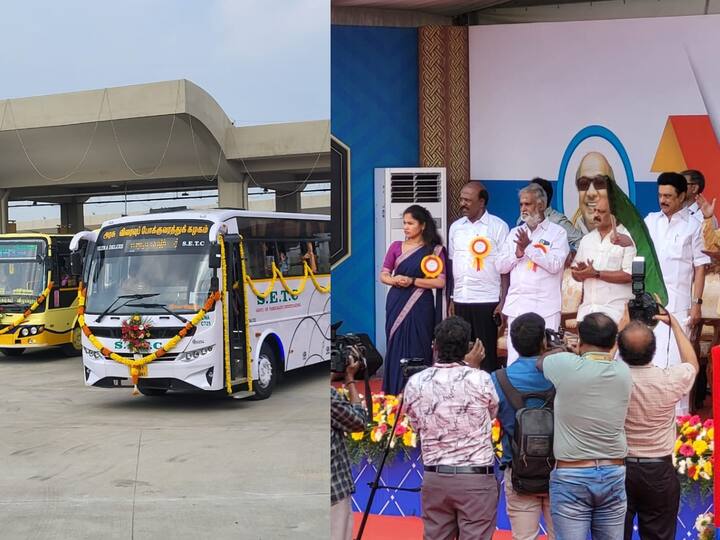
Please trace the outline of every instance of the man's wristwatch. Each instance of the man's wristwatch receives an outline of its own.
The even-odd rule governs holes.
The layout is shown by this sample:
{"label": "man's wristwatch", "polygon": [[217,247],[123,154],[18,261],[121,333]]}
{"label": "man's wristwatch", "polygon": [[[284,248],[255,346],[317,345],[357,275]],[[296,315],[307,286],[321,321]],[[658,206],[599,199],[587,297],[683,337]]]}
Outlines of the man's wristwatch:
{"label": "man's wristwatch", "polygon": [[695,298],[694,300],[693,298],[693,303],[698,305],[702,305],[703,301],[702,298]]}

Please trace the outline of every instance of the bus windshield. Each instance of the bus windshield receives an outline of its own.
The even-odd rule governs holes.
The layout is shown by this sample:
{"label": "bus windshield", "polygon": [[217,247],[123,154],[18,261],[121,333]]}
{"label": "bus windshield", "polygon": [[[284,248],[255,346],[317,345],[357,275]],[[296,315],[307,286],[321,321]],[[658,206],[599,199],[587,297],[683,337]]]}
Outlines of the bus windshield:
{"label": "bus windshield", "polygon": [[41,239],[13,239],[11,240],[0,240],[0,305],[4,306],[32,304],[45,288],[47,277],[47,271],[45,263],[45,257],[47,250],[47,242]]}
{"label": "bus windshield", "polygon": [[117,314],[150,313],[165,313],[161,305],[177,313],[193,313],[199,310],[206,300],[210,287],[212,271],[209,267],[209,226],[206,222],[189,221],[176,223],[158,222],[121,225],[101,230],[89,264],[86,312],[91,313],[102,313],[121,296],[138,295],[148,296],[141,300],[129,300],[126,305],[118,301],[113,312]]}

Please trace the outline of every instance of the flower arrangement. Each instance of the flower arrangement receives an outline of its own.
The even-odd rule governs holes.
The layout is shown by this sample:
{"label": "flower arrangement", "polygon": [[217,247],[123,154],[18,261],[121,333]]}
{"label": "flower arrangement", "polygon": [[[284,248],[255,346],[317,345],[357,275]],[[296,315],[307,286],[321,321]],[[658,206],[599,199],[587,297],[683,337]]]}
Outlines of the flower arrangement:
{"label": "flower arrangement", "polygon": [[695,528],[698,532],[698,540],[714,540],[715,538],[714,513],[709,512],[708,513],[700,514],[695,521]]}
{"label": "flower arrangement", "polygon": [[121,338],[127,345],[130,351],[134,353],[142,353],[150,350],[150,344],[147,339],[151,337],[150,331],[152,326],[147,319],[142,317],[138,314],[133,314],[129,319],[122,321],[121,334]]}
{"label": "flower arrangement", "polygon": [[694,483],[698,483],[702,494],[707,494],[711,492],[713,483],[714,438],[714,429],[713,420],[709,419],[703,422],[698,415],[687,415],[678,417],[676,421],[679,433],[675,445],[673,455],[673,464],[680,476],[682,485],[685,490],[691,487]]}
{"label": "flower arrangement", "polygon": [[416,448],[418,444],[418,437],[410,424],[407,416],[403,413],[397,419],[399,407],[400,397],[393,395],[381,393],[372,395],[372,416],[371,421],[364,431],[349,434],[348,441],[348,449],[350,457],[353,463],[359,463],[365,456],[377,462],[381,457],[387,444],[396,418],[397,424],[393,438],[390,442],[389,461],[400,455],[404,457],[411,448]]}
{"label": "flower arrangement", "polygon": [[[352,463],[358,463],[365,457],[369,457],[373,461],[378,461],[381,457],[387,444],[399,407],[400,398],[394,395],[379,393],[372,396],[373,409],[371,422],[364,431],[349,434],[347,444]],[[399,455],[404,456],[413,448],[417,448],[419,440],[418,436],[412,427],[407,416],[403,412],[399,419],[390,447],[388,459],[392,460]],[[493,450],[499,459],[502,455],[502,427],[498,420],[494,419],[492,423],[492,436]],[[339,389],[340,394],[345,394],[345,389]]]}
{"label": "flower arrangement", "polygon": [[495,455],[498,459],[502,458],[503,454],[502,438],[503,434],[502,426],[496,417],[492,422],[491,434],[491,438]]}

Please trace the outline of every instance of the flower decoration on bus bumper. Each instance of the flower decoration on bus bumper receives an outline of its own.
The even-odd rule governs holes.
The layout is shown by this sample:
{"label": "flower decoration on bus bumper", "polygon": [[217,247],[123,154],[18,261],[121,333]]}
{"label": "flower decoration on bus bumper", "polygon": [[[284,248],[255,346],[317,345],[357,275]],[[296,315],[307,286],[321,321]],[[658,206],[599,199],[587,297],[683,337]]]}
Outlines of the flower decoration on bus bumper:
{"label": "flower decoration on bus bumper", "polygon": [[712,490],[714,450],[714,428],[713,419],[702,421],[698,415],[677,417],[678,437],[675,443],[672,459],[675,467],[681,479],[681,483],[686,487],[690,484],[697,482],[702,490]]}
{"label": "flower decoration on bus bumper", "polygon": [[54,286],[54,282],[50,281],[45,289],[30,307],[24,311],[20,318],[14,321],[4,328],[0,329],[0,335],[12,332],[32,314],[38,307],[44,303],[48,295]]}
{"label": "flower decoration on bus bumper", "polygon": [[141,372],[147,364],[163,356],[176,347],[181,339],[185,337],[192,328],[197,326],[204,317],[213,307],[220,298],[220,292],[216,291],[209,294],[204,306],[195,315],[176,335],[154,352],[138,359],[126,358],[107,349],[92,333],[84,320],[86,291],[81,282],[78,291],[78,323],[84,334],[92,344],[104,357],[125,365],[129,368],[131,380],[136,385]]}
{"label": "flower decoration on bus bumper", "polygon": [[148,338],[152,337],[150,330],[152,326],[149,320],[138,314],[133,314],[129,319],[122,321],[121,332],[121,338],[131,352],[136,353],[144,353],[150,350],[150,345]]}

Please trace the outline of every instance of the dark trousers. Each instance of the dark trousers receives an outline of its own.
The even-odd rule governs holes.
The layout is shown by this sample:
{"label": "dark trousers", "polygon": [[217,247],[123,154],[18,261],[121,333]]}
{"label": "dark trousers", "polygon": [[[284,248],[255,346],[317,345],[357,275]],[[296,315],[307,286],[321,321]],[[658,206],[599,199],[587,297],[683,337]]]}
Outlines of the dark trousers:
{"label": "dark trousers", "polygon": [[675,470],[669,457],[665,463],[638,463],[626,462],[626,477],[627,511],[625,521],[625,540],[629,540],[632,536],[633,530],[633,520],[637,514],[639,536],[644,540],[674,540],[676,533],[676,523],[680,497],[680,484]]}
{"label": "dark trousers", "polygon": [[471,340],[480,339],[484,346],[485,350],[485,358],[480,367],[487,372],[491,373],[499,368],[497,357],[497,350],[498,328],[493,319],[493,313],[498,304],[496,301],[492,303],[470,303],[466,304],[458,303],[454,303],[455,310],[455,314],[468,322],[471,326],[472,331]]}

